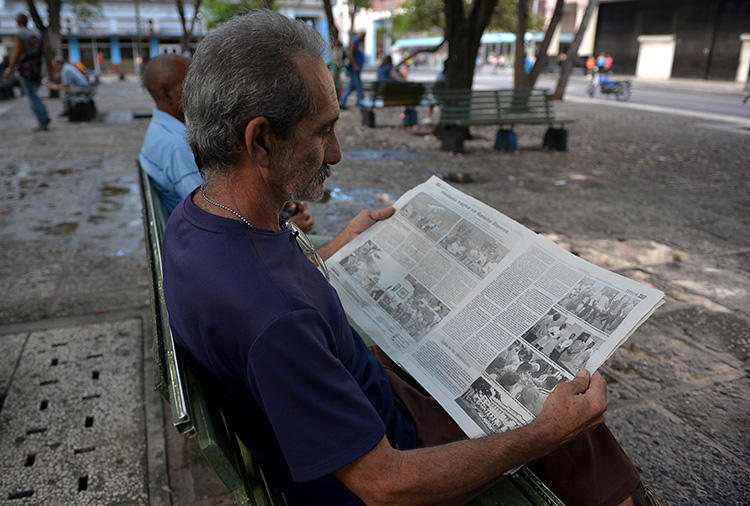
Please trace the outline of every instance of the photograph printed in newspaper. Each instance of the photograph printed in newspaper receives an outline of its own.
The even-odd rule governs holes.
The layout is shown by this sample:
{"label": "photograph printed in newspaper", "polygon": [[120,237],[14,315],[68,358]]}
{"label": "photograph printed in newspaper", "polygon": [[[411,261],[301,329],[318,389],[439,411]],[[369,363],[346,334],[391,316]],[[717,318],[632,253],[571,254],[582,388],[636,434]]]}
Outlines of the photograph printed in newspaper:
{"label": "photograph printed in newspaper", "polygon": [[396,212],[390,219],[377,223],[331,257],[326,263],[347,314],[359,328],[439,401],[469,437],[478,437],[527,425],[540,411],[547,397],[559,382],[569,381],[581,367],[593,372],[663,303],[664,293],[589,263],[479,201],[434,177],[406,193],[394,205]]}

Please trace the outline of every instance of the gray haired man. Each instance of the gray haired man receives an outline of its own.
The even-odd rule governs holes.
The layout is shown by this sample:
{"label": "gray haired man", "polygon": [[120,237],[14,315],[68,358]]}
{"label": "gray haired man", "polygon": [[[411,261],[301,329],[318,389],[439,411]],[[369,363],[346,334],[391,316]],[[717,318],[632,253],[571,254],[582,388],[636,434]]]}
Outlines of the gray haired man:
{"label": "gray haired man", "polygon": [[[268,10],[233,19],[207,35],[198,47],[184,82],[183,99],[189,142],[206,183],[175,207],[165,234],[165,288],[170,321],[179,352],[221,407],[228,421],[290,504],[389,504],[463,503],[502,476],[502,472],[540,458],[554,489],[570,504],[617,504],[630,498],[640,480],[636,471],[604,425],[605,383],[601,375],[581,371],[572,382],[560,384],[547,400],[540,415],[524,428],[469,441],[440,407],[378,350],[371,352],[348,323],[335,290],[296,244],[299,234],[278,217],[287,200],[320,198],[330,167],[342,158],[335,128],[339,113],[333,81],[320,55],[323,43],[315,30]],[[393,208],[363,211],[319,254],[325,258],[377,221],[390,217]]]}

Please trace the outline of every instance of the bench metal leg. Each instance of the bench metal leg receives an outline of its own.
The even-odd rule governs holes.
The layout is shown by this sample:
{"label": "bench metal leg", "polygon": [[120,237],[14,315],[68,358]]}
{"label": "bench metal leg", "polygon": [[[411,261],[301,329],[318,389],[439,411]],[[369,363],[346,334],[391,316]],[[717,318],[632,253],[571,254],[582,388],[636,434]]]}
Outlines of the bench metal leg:
{"label": "bench metal leg", "polygon": [[543,142],[543,148],[553,149],[559,151],[568,151],[568,132],[566,128],[562,127],[549,127],[544,135]]}
{"label": "bench metal leg", "polygon": [[444,151],[449,151],[453,153],[464,153],[464,142],[466,135],[464,131],[460,129],[458,130],[452,130],[445,127],[442,131],[442,145],[441,149]]}
{"label": "bench metal leg", "polygon": [[494,149],[512,153],[518,151],[518,141],[516,132],[511,128],[509,129],[500,127],[496,134]]}
{"label": "bench metal leg", "polygon": [[372,109],[362,109],[362,125],[371,128],[375,128],[375,111]]}

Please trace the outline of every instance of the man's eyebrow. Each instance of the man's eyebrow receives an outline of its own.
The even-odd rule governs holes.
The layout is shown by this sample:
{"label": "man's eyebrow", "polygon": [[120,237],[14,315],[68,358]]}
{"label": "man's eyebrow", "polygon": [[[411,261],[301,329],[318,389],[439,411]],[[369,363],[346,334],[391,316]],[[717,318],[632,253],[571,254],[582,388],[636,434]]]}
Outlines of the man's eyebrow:
{"label": "man's eyebrow", "polygon": [[334,124],[338,121],[340,116],[336,114],[336,116],[332,118],[328,121],[322,124],[320,127],[321,130],[325,129]]}

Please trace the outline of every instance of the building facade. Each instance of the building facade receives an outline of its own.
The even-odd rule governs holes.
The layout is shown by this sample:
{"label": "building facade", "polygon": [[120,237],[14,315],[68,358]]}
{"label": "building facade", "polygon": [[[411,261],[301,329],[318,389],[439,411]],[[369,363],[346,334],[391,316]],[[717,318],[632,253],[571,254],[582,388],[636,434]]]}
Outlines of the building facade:
{"label": "building facade", "polygon": [[[61,13],[62,56],[73,63],[82,62],[90,69],[101,71],[112,70],[126,72],[136,71],[138,61],[144,61],[159,54],[170,53],[181,53],[182,26],[174,0],[102,0],[92,16],[85,21],[79,18],[69,4],[63,3]],[[313,26],[328,40],[328,28],[321,2],[313,0],[290,0],[281,3],[279,11],[286,16],[304,21]],[[22,0],[0,0],[0,44],[6,53],[12,51],[13,37],[17,30],[15,16],[20,12],[28,14],[27,4]],[[205,27],[198,19],[193,32],[196,40],[206,33]],[[46,3],[37,1],[36,5],[44,21],[47,21]],[[186,19],[191,20],[193,15],[193,5],[186,0],[184,4]]]}
{"label": "building facade", "polygon": [[609,52],[614,59],[614,72],[653,78],[689,78],[746,81],[750,62],[750,0],[602,0],[599,9],[596,30],[595,52]]}

